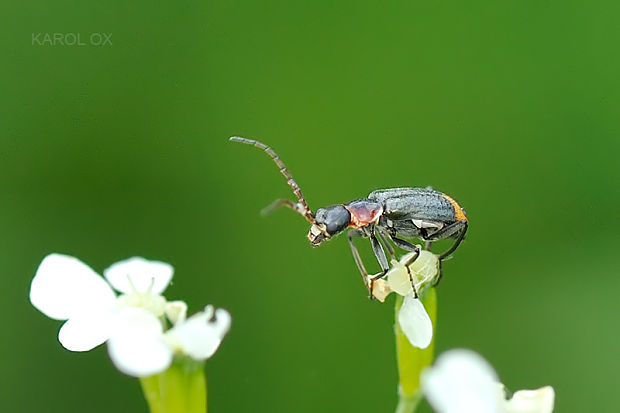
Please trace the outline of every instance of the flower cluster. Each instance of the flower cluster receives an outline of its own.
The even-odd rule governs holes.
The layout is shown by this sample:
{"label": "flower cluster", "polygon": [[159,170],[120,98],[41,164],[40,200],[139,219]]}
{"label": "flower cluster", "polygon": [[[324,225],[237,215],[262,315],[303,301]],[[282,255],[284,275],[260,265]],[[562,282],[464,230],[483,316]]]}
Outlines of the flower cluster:
{"label": "flower cluster", "polygon": [[114,264],[105,270],[103,278],[88,266],[74,257],[58,254],[49,254],[41,263],[31,283],[30,296],[31,303],[44,314],[53,319],[66,320],[59,332],[58,338],[63,347],[72,351],[88,351],[107,341],[109,355],[117,368],[126,374],[137,377],[147,377],[164,371],[170,366],[175,355],[183,354],[197,360],[205,360],[214,354],[230,327],[231,317],[227,311],[208,306],[201,312],[186,319],[187,305],[181,301],[168,301],[162,295],[172,278],[174,269],[169,264],[135,257]]}
{"label": "flower cluster", "polygon": [[[438,268],[439,264],[438,257],[431,252],[422,250],[413,263],[409,264],[415,253],[409,253],[403,256],[400,261],[392,260],[392,266],[386,275],[385,279],[376,280],[373,290],[373,296],[383,302],[390,293],[394,292],[404,297],[403,304],[398,315],[398,321],[403,332],[413,346],[423,349],[429,346],[432,340],[433,328],[431,320],[422,303],[415,294],[421,295],[424,291],[435,283],[438,275]],[[415,293],[413,286],[415,284]]]}

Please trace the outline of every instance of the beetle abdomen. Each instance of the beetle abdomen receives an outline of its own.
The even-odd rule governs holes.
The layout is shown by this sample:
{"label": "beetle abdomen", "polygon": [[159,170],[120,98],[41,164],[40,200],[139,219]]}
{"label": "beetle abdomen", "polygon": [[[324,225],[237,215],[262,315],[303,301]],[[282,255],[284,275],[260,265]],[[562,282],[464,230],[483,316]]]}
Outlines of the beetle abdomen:
{"label": "beetle abdomen", "polygon": [[382,202],[384,206],[384,216],[392,221],[409,220],[423,220],[446,223],[450,223],[454,222],[458,219],[455,207],[451,198],[447,197],[442,193],[433,189],[419,188],[393,188],[373,191],[369,194],[368,198]]}

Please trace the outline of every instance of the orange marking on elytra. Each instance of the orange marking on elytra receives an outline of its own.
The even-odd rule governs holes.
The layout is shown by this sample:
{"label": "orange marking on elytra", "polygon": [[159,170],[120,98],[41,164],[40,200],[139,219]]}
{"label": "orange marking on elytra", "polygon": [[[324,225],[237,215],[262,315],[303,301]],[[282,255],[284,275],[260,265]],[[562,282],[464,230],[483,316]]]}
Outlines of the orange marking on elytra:
{"label": "orange marking on elytra", "polygon": [[455,213],[455,217],[457,221],[465,220],[468,221],[467,217],[465,213],[458,203],[452,198],[446,194],[442,194],[452,205],[454,207]]}

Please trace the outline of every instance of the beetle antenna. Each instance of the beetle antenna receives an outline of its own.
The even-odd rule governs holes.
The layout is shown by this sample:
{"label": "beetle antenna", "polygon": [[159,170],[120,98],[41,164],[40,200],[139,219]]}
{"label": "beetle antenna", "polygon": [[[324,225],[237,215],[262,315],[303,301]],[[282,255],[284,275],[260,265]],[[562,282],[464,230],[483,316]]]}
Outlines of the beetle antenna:
{"label": "beetle antenna", "polygon": [[291,187],[298,199],[297,203],[284,199],[279,199],[261,211],[262,214],[268,214],[278,207],[284,205],[294,210],[304,216],[306,220],[313,224],[315,221],[314,216],[303,195],[298,185],[278,155],[268,146],[259,141],[248,139],[242,137],[232,136],[229,140],[234,142],[238,142],[254,146],[265,151],[273,160],[287,180],[287,184]]}

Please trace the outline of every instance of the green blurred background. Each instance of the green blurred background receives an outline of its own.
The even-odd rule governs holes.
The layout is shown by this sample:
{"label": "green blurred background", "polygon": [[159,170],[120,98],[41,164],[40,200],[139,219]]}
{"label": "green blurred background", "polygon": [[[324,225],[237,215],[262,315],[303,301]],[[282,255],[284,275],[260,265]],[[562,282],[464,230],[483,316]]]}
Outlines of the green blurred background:
{"label": "green blurred background", "polygon": [[[620,2],[543,1],[251,2],[197,1],[159,3],[114,1],[102,2],[66,1],[3,1],[0,119],[0,244],[2,315],[0,410],[7,412],[147,411],[137,381],[115,371],[103,347],[88,353],[66,352],[55,339],[61,323],[46,318],[28,303],[29,283],[41,259],[51,251],[75,255],[99,271],[118,260],[137,255],[172,263],[177,274],[166,296],[186,300],[195,312],[208,302],[231,310],[233,329],[207,367],[211,412],[392,412],[397,381],[392,330],[394,305],[368,301],[344,236],[313,250],[306,241],[307,223],[286,209],[262,218],[258,211],[276,198],[292,196],[282,177],[263,153],[226,140],[232,134],[265,140],[283,157],[314,208],[357,198],[382,187],[431,185],[455,197],[467,210],[471,224],[467,239],[444,268],[444,279],[439,287],[438,351],[465,346],[485,355],[511,390],[553,384],[559,412],[616,411],[619,405],[618,246],[620,119]],[[83,41],[92,33],[111,33],[112,46],[32,45],[32,33],[80,33]],[[372,263],[370,249],[363,243],[365,258]]]}

